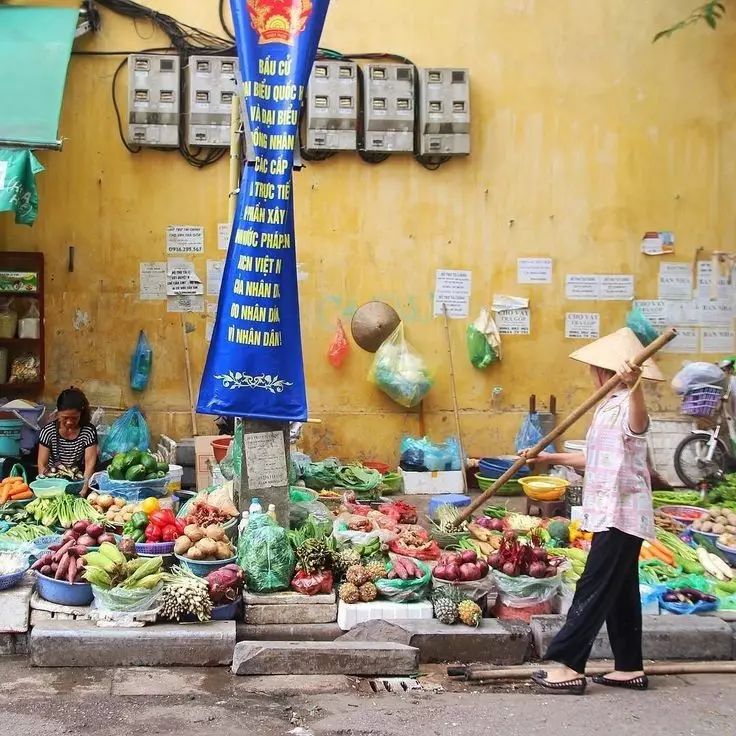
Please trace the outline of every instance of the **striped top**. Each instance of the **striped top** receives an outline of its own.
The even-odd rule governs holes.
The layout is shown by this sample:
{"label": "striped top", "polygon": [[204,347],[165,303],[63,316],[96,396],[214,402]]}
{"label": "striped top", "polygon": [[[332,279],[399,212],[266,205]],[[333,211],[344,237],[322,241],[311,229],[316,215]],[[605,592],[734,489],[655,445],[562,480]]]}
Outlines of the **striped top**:
{"label": "striped top", "polygon": [[57,422],[51,422],[42,428],[39,437],[39,443],[50,450],[50,465],[56,466],[63,465],[69,468],[84,471],[84,459],[86,448],[98,445],[98,437],[95,427],[90,424],[83,425],[75,439],[67,439],[61,436]]}

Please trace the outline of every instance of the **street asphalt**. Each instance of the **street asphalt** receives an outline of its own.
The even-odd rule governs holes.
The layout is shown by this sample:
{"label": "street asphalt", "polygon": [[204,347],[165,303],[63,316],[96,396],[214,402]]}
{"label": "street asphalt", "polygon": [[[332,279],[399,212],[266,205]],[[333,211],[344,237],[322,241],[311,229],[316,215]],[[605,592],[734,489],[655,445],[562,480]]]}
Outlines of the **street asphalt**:
{"label": "street asphalt", "polygon": [[651,691],[639,693],[591,687],[585,697],[540,695],[523,684],[498,688],[448,681],[439,666],[426,671],[420,679],[423,689],[387,692],[382,684],[335,676],[236,678],[225,668],[33,669],[25,659],[1,658],[0,662],[1,736],[82,734],[89,736],[173,735],[189,731],[227,736],[247,734],[267,736],[478,736],[499,733],[505,736],[530,736],[564,731],[567,736],[590,736],[591,732],[621,732],[636,736],[724,736],[735,732],[736,700],[733,696],[734,676],[720,675],[654,678]]}

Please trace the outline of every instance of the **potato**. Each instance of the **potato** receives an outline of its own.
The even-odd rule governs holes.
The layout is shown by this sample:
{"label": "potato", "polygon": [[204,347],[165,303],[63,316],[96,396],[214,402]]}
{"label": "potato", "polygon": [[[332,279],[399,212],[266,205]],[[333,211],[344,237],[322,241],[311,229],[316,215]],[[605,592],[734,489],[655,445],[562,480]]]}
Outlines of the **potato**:
{"label": "potato", "polygon": [[723,509],[720,508],[720,507],[714,506],[709,509],[709,515],[713,517],[721,515],[723,513]]}
{"label": "potato", "polygon": [[179,555],[184,555],[192,546],[192,542],[187,536],[182,536],[177,539],[175,543],[174,552]]}
{"label": "potato", "polygon": [[205,535],[209,538],[214,540],[218,542],[221,541],[225,541],[226,535],[223,529],[220,525],[212,525],[205,528]]}
{"label": "potato", "polygon": [[736,527],[736,515],[732,512],[728,514],[727,513],[728,524]]}
{"label": "potato", "polygon": [[731,534],[732,534],[736,533],[736,526],[732,525],[733,524],[727,524],[725,528],[726,533]]}
{"label": "potato", "polygon": [[205,556],[204,555],[201,550],[196,547],[197,546],[193,546],[187,551],[185,556],[189,559],[194,560],[203,560]]}
{"label": "potato", "polygon": [[720,524],[724,525],[728,523],[727,517],[721,514],[717,516],[714,520],[716,524]]}
{"label": "potato", "polygon": [[703,522],[701,519],[696,519],[692,524],[692,528],[697,531],[701,531]]}
{"label": "potato", "polygon": [[726,530],[725,525],[718,523],[713,525],[711,533],[716,534],[720,534],[718,535],[725,533]]}
{"label": "potato", "polygon": [[125,499],[117,497],[119,498],[114,498],[113,502],[113,506],[119,508],[123,508],[126,504]]}
{"label": "potato", "polygon": [[110,510],[107,510],[105,515],[108,520],[113,521],[115,517],[115,511],[112,509],[108,509]]}
{"label": "potato", "polygon": [[233,551],[231,545],[222,541],[217,542],[215,555],[217,560],[223,560],[232,557]]}
{"label": "potato", "polygon": [[203,559],[215,557],[217,550],[217,544],[219,544],[212,539],[205,537],[194,545],[203,553]]}
{"label": "potato", "polygon": [[713,522],[707,520],[701,523],[700,531],[707,533],[711,533],[713,526]]}
{"label": "potato", "polygon": [[204,533],[201,528],[193,524],[185,526],[184,533],[192,542],[197,543],[204,537]]}

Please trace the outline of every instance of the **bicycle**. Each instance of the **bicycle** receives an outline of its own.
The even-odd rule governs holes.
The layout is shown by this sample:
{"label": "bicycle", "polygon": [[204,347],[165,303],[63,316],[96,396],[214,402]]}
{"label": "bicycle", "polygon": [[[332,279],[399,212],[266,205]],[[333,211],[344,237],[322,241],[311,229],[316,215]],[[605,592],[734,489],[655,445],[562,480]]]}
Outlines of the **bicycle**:
{"label": "bicycle", "polygon": [[[674,466],[678,476],[685,486],[697,490],[706,491],[711,484],[719,482],[736,464],[736,423],[729,407],[733,385],[732,381],[727,389],[714,385],[699,386],[688,392],[683,398],[682,413],[695,418],[691,434],[680,442],[675,451]],[[710,428],[700,428],[697,419],[711,419]]]}

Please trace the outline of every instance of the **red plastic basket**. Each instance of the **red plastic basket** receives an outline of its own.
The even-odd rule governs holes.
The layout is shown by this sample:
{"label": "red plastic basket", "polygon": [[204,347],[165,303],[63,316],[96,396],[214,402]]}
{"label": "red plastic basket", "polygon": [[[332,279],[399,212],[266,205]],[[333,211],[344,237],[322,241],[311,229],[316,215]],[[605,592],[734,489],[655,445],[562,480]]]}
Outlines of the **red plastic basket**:
{"label": "red plastic basket", "polygon": [[698,417],[710,417],[716,412],[720,405],[723,391],[720,387],[714,386],[704,386],[695,389],[689,392],[684,396],[681,409],[682,413],[686,415]]}

